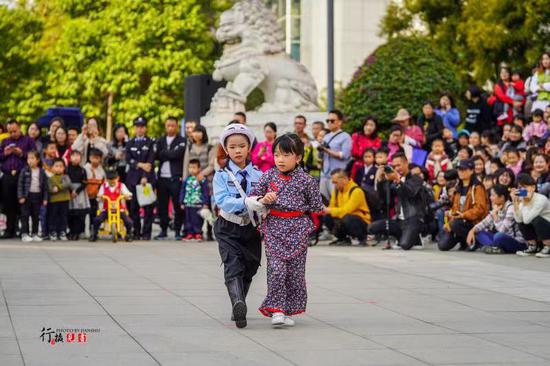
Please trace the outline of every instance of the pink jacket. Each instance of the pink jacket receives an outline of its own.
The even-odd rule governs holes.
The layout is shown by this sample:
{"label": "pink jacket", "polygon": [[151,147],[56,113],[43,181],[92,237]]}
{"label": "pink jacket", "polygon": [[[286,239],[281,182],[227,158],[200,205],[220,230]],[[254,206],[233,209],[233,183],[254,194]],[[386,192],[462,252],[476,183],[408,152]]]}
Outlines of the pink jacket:
{"label": "pink jacket", "polygon": [[[259,142],[254,148],[251,153],[251,158],[252,162],[260,171],[264,172],[275,166],[274,157],[272,153],[272,143],[266,140],[265,141]],[[259,153],[262,152],[262,154]]]}

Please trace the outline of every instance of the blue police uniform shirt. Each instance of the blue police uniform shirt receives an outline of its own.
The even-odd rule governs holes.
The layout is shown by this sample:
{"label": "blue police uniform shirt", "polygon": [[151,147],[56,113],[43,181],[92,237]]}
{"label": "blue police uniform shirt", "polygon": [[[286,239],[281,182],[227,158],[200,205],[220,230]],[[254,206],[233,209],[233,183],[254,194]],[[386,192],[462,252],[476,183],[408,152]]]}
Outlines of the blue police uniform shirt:
{"label": "blue police uniform shirt", "polygon": [[[236,214],[238,215],[246,212],[244,197],[241,197],[232,180],[226,170],[218,170],[214,176],[213,182],[214,200],[217,206],[226,212]],[[257,184],[262,174],[263,173],[250,163],[242,170],[246,172],[247,185],[246,194],[249,195],[252,190]],[[240,174],[241,170],[236,164],[229,160],[227,167],[235,176],[239,183],[243,180],[243,176]]]}

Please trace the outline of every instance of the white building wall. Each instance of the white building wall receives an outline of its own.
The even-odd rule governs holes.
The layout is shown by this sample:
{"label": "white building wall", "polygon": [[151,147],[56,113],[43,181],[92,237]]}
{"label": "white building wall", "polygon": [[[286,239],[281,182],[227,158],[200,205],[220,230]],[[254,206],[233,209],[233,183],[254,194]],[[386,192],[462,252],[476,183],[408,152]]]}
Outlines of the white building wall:
{"label": "white building wall", "polygon": [[[390,0],[334,0],[334,35],[335,53],[334,57],[335,65],[335,83],[342,82],[343,86],[349,82],[357,67],[361,65],[366,57],[381,44],[385,41],[378,36],[380,21]],[[302,0],[301,5],[301,62],[309,69],[317,83],[318,88],[321,94],[326,95],[327,75],[327,37],[326,33],[327,17],[326,0]]]}

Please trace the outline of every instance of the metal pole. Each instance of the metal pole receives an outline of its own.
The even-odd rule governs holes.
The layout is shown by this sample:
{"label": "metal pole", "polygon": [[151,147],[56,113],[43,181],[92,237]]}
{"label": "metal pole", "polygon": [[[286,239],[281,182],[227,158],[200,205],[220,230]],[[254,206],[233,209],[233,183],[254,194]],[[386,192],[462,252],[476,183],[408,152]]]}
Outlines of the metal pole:
{"label": "metal pole", "polygon": [[292,36],[292,0],[286,0],[285,13],[285,26],[286,40],[285,45],[286,53],[290,55],[291,54]]}
{"label": "metal pole", "polygon": [[334,0],[327,0],[327,93],[328,109],[330,110],[334,109]]}

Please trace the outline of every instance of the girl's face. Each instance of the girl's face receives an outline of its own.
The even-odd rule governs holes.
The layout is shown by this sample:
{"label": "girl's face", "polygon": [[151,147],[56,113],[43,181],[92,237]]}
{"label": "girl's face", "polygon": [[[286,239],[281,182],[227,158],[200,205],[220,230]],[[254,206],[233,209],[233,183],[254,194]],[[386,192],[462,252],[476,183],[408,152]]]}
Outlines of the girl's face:
{"label": "girl's face", "polygon": [[71,154],[70,157],[70,161],[73,166],[76,166],[80,164],[81,160],[81,155],[79,154]]}
{"label": "girl's face", "polygon": [[548,165],[543,157],[539,155],[537,155],[534,160],[533,163],[533,167],[536,172],[541,173],[546,173],[548,170]]}
{"label": "girl's face", "polygon": [[192,133],[192,135],[194,143],[198,144],[202,144],[203,139],[203,135],[202,131],[194,130]]}
{"label": "girl's face", "polygon": [[442,135],[444,139],[449,140],[453,138],[453,134],[452,131],[446,128],[445,128]]}
{"label": "girl's face", "polygon": [[363,154],[363,162],[366,166],[370,166],[373,165],[374,161],[374,155],[370,152],[368,152]]}
{"label": "girl's face", "polygon": [[374,121],[370,120],[368,120],[365,124],[363,128],[364,135],[367,136],[371,136],[374,132],[376,128],[376,125]]}
{"label": "girl's face", "polygon": [[510,185],[512,181],[509,173],[508,172],[504,172],[506,173],[501,174],[498,179],[498,183],[505,186],[510,186]]}
{"label": "girl's face", "polygon": [[278,145],[275,151],[274,156],[275,164],[280,172],[288,172],[294,170],[299,163],[303,160],[301,155],[297,155],[293,153],[284,152],[280,150]]}
{"label": "girl's face", "polygon": [[506,157],[506,160],[507,164],[514,166],[515,165],[519,162],[520,158],[518,153],[508,153]]}
{"label": "girl's face", "polygon": [[61,125],[60,121],[55,121],[50,124],[49,131],[50,136],[55,136],[55,133],[56,131]]}
{"label": "girl's face", "polygon": [[491,163],[490,166],[490,173],[493,174],[499,169],[499,166],[495,163]]}
{"label": "girl's face", "polygon": [[264,135],[266,139],[266,140],[271,141],[275,140],[276,136],[276,132],[270,127],[266,127],[264,130]]}
{"label": "girl's face", "polygon": [[423,106],[422,109],[424,116],[429,118],[432,117],[434,112],[432,106],[428,104],[427,104]]}
{"label": "girl's face", "polygon": [[67,134],[64,129],[60,128],[58,128],[55,133],[55,141],[59,144],[65,144],[67,141]]}
{"label": "girl's face", "polygon": [[450,99],[446,96],[442,96],[440,99],[440,103],[441,107],[445,107],[450,106],[451,102],[450,104]]}
{"label": "girl's face", "polygon": [[115,140],[118,141],[124,141],[126,138],[127,137],[124,128],[118,128],[115,133]]}
{"label": "girl's face", "polygon": [[465,160],[469,159],[469,155],[467,150],[463,149],[462,149],[458,151],[458,154],[457,154],[460,160]]}
{"label": "girl's face", "polygon": [[502,68],[500,71],[500,79],[503,81],[509,81],[510,77],[510,73],[507,68]]}
{"label": "girl's face", "polygon": [[476,174],[484,174],[485,172],[485,168],[483,160],[477,159],[476,159],[474,163],[474,170]]}
{"label": "girl's face", "polygon": [[28,132],[28,136],[32,138],[32,139],[36,139],[40,135],[40,131],[37,126],[36,124],[31,124],[29,127]]}
{"label": "girl's face", "polygon": [[38,165],[38,160],[34,154],[28,154],[27,158],[27,162],[29,166],[29,167],[34,168]]}
{"label": "girl's face", "polygon": [[446,185],[446,181],[444,177],[444,173],[443,172],[439,172],[436,178],[436,182],[439,186],[443,186],[442,187]]}
{"label": "girl's face", "polygon": [[389,141],[390,142],[395,144],[400,142],[401,140],[402,135],[400,131],[395,131],[390,134]]}
{"label": "girl's face", "polygon": [[549,154],[550,152],[550,139],[546,139],[548,140],[546,141],[544,149],[546,154]]}
{"label": "girl's face", "polygon": [[500,196],[498,195],[493,191],[491,191],[490,199],[493,206],[502,206],[505,202],[506,201],[504,196]]}
{"label": "girl's face", "polygon": [[550,67],[550,56],[546,54],[544,54],[541,59],[541,63],[544,69],[549,69]]}
{"label": "girl's face", "polygon": [[246,160],[249,154],[250,148],[250,144],[246,136],[240,134],[236,134],[228,137],[226,141],[226,146],[227,152],[230,158],[236,165],[241,166],[246,166]]}
{"label": "girl's face", "polygon": [[493,183],[492,179],[484,179],[483,182],[484,188],[485,186],[486,191],[488,191],[493,187]]}
{"label": "girl's face", "polygon": [[487,146],[489,146],[489,139],[487,137],[481,136],[481,144]]}
{"label": "girl's face", "polygon": [[472,146],[477,146],[481,144],[481,141],[480,136],[478,133],[474,132],[470,135],[469,142]]}

